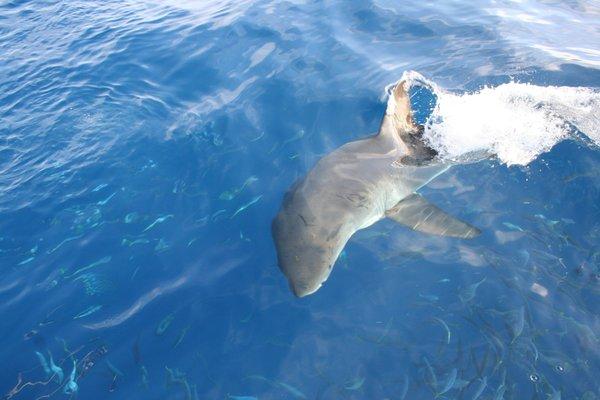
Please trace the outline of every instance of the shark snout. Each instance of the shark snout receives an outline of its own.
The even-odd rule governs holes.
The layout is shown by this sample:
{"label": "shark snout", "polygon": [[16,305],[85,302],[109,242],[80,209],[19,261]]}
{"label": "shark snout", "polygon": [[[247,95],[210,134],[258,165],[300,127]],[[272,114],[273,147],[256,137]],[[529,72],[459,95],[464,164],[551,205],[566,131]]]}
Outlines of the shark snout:
{"label": "shark snout", "polygon": [[289,280],[289,285],[291,290],[295,296],[301,298],[309,295],[317,291],[321,286],[321,284],[317,285],[311,285],[304,283],[298,282],[294,282],[291,280]]}

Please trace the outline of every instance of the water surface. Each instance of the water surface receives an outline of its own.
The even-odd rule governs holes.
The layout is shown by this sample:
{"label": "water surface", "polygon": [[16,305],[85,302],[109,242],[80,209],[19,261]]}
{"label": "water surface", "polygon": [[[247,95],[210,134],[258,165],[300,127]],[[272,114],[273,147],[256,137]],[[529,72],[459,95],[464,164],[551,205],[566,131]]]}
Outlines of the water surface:
{"label": "water surface", "polygon": [[[600,172],[598,92],[600,85],[600,11],[595,1],[543,2],[419,2],[408,6],[389,1],[351,2],[273,1],[153,2],[34,1],[3,1],[0,6],[0,182],[0,391],[7,398],[227,399],[237,395],[267,399],[431,399],[595,399],[600,397]],[[324,155],[343,144],[376,132],[386,106],[384,88],[410,70],[418,71],[437,91],[437,112],[415,98],[418,118],[430,118],[430,139],[445,156],[461,158],[467,150],[489,152],[497,156],[455,166],[421,191],[427,198],[445,210],[479,227],[484,234],[472,241],[426,236],[384,220],[352,237],[322,290],[302,300],[294,298],[277,266],[269,226],[287,189]]]}

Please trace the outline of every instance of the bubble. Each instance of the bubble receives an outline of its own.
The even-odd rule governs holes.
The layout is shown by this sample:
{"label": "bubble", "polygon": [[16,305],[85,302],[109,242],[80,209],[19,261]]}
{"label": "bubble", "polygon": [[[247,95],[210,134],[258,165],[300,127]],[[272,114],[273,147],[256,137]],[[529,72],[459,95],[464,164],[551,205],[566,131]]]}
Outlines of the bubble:
{"label": "bubble", "polygon": [[532,382],[537,383],[539,381],[540,377],[535,373],[531,373],[533,374],[530,374],[529,378]]}

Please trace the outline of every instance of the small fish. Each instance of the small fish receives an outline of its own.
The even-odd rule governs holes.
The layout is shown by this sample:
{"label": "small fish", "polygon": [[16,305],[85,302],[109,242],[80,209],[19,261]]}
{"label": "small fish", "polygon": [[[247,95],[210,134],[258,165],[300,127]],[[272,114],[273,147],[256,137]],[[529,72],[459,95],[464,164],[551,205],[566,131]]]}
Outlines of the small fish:
{"label": "small fish", "polygon": [[33,329],[32,330],[24,334],[23,338],[25,339],[23,340],[28,340],[37,336],[39,332],[37,330]]}
{"label": "small fish", "polygon": [[157,244],[154,249],[155,252],[159,253],[167,250],[170,246],[162,237]]}
{"label": "small fish", "polygon": [[456,389],[460,390],[466,387],[470,384],[470,381],[461,379],[456,379],[453,388]]}
{"label": "small fish", "polygon": [[426,357],[423,357],[423,360],[427,368],[427,370],[429,374],[429,384],[435,391],[435,389],[438,385],[437,377],[433,368]]}
{"label": "small fish", "polygon": [[277,386],[281,387],[287,391],[295,397],[299,399],[307,399],[307,398],[301,391],[294,387],[286,383],[282,382],[276,382]]}
{"label": "small fish", "polygon": [[383,341],[388,335],[392,326],[393,321],[393,317],[390,317],[390,318],[387,322],[383,332],[382,331],[382,335],[378,338],[376,342],[378,343],[382,343]]}
{"label": "small fish", "polygon": [[173,345],[173,348],[175,348],[182,342],[188,331],[190,327],[189,325],[185,327],[184,327],[180,333],[176,341]]}
{"label": "small fish", "polygon": [[86,294],[91,296],[100,293],[104,292],[110,288],[111,283],[102,277],[102,276],[91,273],[86,273],[81,275],[74,278],[73,281],[79,281],[83,284]]}
{"label": "small fish", "polygon": [[240,239],[248,242],[251,242],[251,239],[245,236],[244,235],[242,231],[240,229]]}
{"label": "small fish", "polygon": [[279,144],[280,143],[274,143],[270,150],[266,153],[271,154],[278,148]]}
{"label": "small fish", "polygon": [[125,217],[124,222],[127,224],[131,223],[137,220],[139,216],[137,212],[130,212],[132,213],[128,213]]}
{"label": "small fish", "polygon": [[113,392],[116,390],[117,386],[117,381],[119,377],[123,377],[125,375],[107,359],[106,362],[107,366],[113,377],[110,385],[109,386],[109,392]]}
{"label": "small fish", "polygon": [[529,343],[533,352],[534,358],[534,363],[537,363],[539,356],[539,352],[537,347],[531,338],[529,338]]}
{"label": "small fish", "polygon": [[44,356],[44,355],[37,351],[35,351],[35,355],[36,354],[43,369],[47,377],[50,376],[51,372],[51,371]]}
{"label": "small fish", "polygon": [[569,182],[578,178],[583,178],[594,177],[598,174],[594,173],[577,173],[579,174],[575,174],[564,177],[563,180],[565,182]]}
{"label": "small fish", "polygon": [[506,391],[506,387],[504,383],[503,383],[497,388],[496,392],[494,396],[494,400],[502,400],[504,399],[504,395]]}
{"label": "small fish", "polygon": [[472,361],[473,359],[473,364],[475,365],[478,376],[482,376],[483,372],[485,369],[490,352],[490,348],[487,348],[484,354],[480,365],[478,361],[477,362],[477,358],[475,354],[474,348],[471,348],[470,350]]}
{"label": "small fish", "polygon": [[409,378],[407,374],[405,374],[404,377],[404,383],[403,388],[400,395],[399,400],[404,400],[408,392],[409,386]]}
{"label": "small fish", "polygon": [[560,222],[561,221],[556,220],[552,220],[548,218],[542,214],[536,214],[533,216],[539,219],[540,219],[550,227],[552,227]]}
{"label": "small fish", "polygon": [[97,202],[97,205],[104,205],[108,203],[116,194],[116,192],[115,192],[110,195],[110,196],[103,200]]}
{"label": "small fish", "polygon": [[106,345],[100,345],[95,349],[87,353],[82,359],[80,363],[81,365],[80,371],[78,377],[78,379],[86,375],[97,363],[99,359],[108,353],[108,349]]}
{"label": "small fish", "polygon": [[228,211],[225,209],[220,209],[211,215],[211,219],[213,222],[219,220],[217,219],[224,218],[225,216],[224,214]]}
{"label": "small fish", "polygon": [[141,353],[139,345],[139,341],[140,339],[139,334],[138,336],[132,347],[132,354],[134,361],[135,365],[141,365],[142,361]]}
{"label": "small fish", "polygon": [[148,388],[149,384],[149,381],[148,372],[145,366],[143,364],[140,368],[140,372],[142,384],[145,388]]}
{"label": "small fish", "polygon": [[170,214],[168,215],[167,215],[159,217],[153,222],[144,229],[143,232],[145,232],[151,229],[155,226],[159,224],[160,224],[168,219],[174,217],[172,216],[174,215]]}
{"label": "small fish", "polygon": [[82,237],[82,235],[76,235],[78,236],[70,237],[64,240],[55,247],[47,252],[47,254],[50,254],[54,252],[59,249],[62,245],[68,242]]}
{"label": "small fish", "polygon": [[105,264],[110,262],[112,258],[111,256],[106,256],[101,259],[88,265],[77,270],[71,274],[67,276],[64,277],[67,278],[67,279],[79,274],[84,271],[91,269],[97,266]]}
{"label": "small fish", "polygon": [[446,339],[447,344],[450,344],[451,336],[451,332],[448,326],[442,319],[435,317],[433,317],[433,319],[441,324],[442,326],[446,331]]}
{"label": "small fish", "polygon": [[254,314],[254,309],[251,309],[250,311],[244,318],[240,319],[241,324],[242,323],[246,323],[249,322],[252,318]]}
{"label": "small fish", "polygon": [[287,139],[282,143],[281,147],[282,147],[289,143],[300,139],[304,136],[305,132],[304,129],[300,129],[296,134]]}
{"label": "small fish", "polygon": [[113,377],[110,385],[109,386],[108,391],[112,393],[113,392],[117,389],[117,380],[118,376],[115,374],[113,374]]}
{"label": "small fish", "polygon": [[192,400],[191,389],[187,380],[186,374],[182,372],[177,369],[171,369],[166,366],[164,367],[167,371],[167,379],[168,385],[174,384],[182,386],[185,392],[185,400]]}
{"label": "small fish", "polygon": [[72,318],[75,319],[79,319],[90,315],[100,310],[104,306],[100,305],[97,305],[89,307]]}
{"label": "small fish", "polygon": [[508,228],[512,230],[517,231],[524,232],[524,231],[520,226],[513,224],[509,222],[503,222],[502,224]]}
{"label": "small fish", "polygon": [[162,335],[168,328],[173,321],[175,317],[174,313],[172,313],[168,315],[159,323],[155,332],[158,336]]}
{"label": "small fish", "polygon": [[435,295],[429,294],[425,294],[419,293],[418,296],[432,302],[437,302],[439,299],[439,297]]}
{"label": "small fish", "polygon": [[523,306],[515,310],[508,313],[507,320],[512,337],[511,344],[520,336],[523,331],[525,322],[525,310]]}
{"label": "small fish", "polygon": [[64,374],[62,368],[59,367],[54,363],[53,358],[50,352],[47,353],[49,353],[49,357],[50,369],[56,377],[59,385],[62,384],[63,378],[64,380]]}
{"label": "small fish", "polygon": [[483,377],[485,378],[481,379],[481,382],[474,395],[472,399],[473,400],[475,400],[479,398],[486,388],[487,386],[487,377]]}
{"label": "small fish", "polygon": [[186,186],[179,181],[176,181],[173,186],[172,191],[173,194],[177,194],[183,186]]}
{"label": "small fish", "polygon": [[261,131],[261,133],[255,138],[248,140],[251,142],[257,141],[258,140],[265,136],[265,131]]}
{"label": "small fish", "polygon": [[199,397],[197,392],[197,388],[196,384],[191,384],[192,400],[199,400]]}
{"label": "small fish", "polygon": [[523,249],[518,251],[519,254],[522,258],[523,260],[522,265],[525,266],[527,265],[530,259],[530,255],[528,251]]}
{"label": "small fish", "polygon": [[561,400],[561,393],[560,391],[555,389],[552,387],[551,386],[552,393],[548,399],[549,400]]}
{"label": "small fish", "polygon": [[276,382],[269,379],[260,375],[251,375],[246,377],[246,379],[253,379],[258,380],[269,383],[270,385],[281,388],[285,390],[295,397],[299,399],[308,399],[301,391],[294,387],[286,383],[282,382]]}
{"label": "small fish", "polygon": [[453,368],[450,373],[449,372],[448,378],[444,387],[438,394],[437,392],[436,398],[446,393],[453,388],[457,377],[457,369]]}
{"label": "small fish", "polygon": [[249,185],[257,181],[259,179],[258,178],[254,176],[250,176],[252,177],[247,178],[243,184],[240,188],[235,188],[231,190],[222,192],[219,197],[219,199],[224,200],[228,200],[228,201],[233,199],[240,193]]}
{"label": "small fish", "polygon": [[18,265],[24,265],[34,260],[36,258],[34,257],[30,257],[20,262]]}
{"label": "small fish", "polygon": [[253,205],[259,201],[262,197],[262,195],[259,195],[252,199],[251,201],[237,209],[234,213],[230,218],[231,219],[232,219],[237,215],[249,207]]}
{"label": "small fish", "polygon": [[363,385],[365,381],[365,378],[363,377],[361,378],[357,378],[350,382],[346,385],[344,386],[346,390],[356,390],[360,389]]}
{"label": "small fish", "polygon": [[463,303],[465,303],[470,301],[475,297],[476,293],[477,290],[480,285],[486,281],[485,277],[480,281],[472,284],[463,289],[459,295],[459,297]]}
{"label": "small fish", "polygon": [[133,240],[133,241],[126,238],[123,238],[121,244],[121,245],[125,246],[126,245],[130,247],[139,244],[145,244],[150,243],[150,240],[145,238],[141,238]]}
{"label": "small fish", "polygon": [[106,362],[108,368],[111,372],[113,374],[117,376],[123,377],[124,376],[123,372],[122,372],[116,367],[107,359]]}
{"label": "small fish", "polygon": [[73,368],[69,378],[63,389],[63,393],[68,394],[68,395],[76,393],[78,390],[78,385],[75,380],[76,368],[76,363],[74,359],[73,361]]}

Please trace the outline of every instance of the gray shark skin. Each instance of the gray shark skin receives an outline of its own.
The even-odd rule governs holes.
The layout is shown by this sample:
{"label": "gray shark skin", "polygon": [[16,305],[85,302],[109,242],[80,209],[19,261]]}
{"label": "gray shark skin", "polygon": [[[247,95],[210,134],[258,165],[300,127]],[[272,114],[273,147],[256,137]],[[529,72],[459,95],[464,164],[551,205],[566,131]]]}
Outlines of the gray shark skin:
{"label": "gray shark skin", "polygon": [[472,238],[481,233],[477,228],[448,215],[415,192],[450,167],[449,163],[438,160],[436,152],[421,141],[424,128],[415,124],[412,119],[409,99],[405,89],[406,83],[402,80],[391,89],[387,110],[378,133],[374,136],[346,144],[321,159],[302,180],[292,186],[285,196],[280,210],[272,224],[272,233],[277,251],[278,265],[288,280],[292,292],[298,297],[306,296],[317,291],[330,275],[334,264],[350,237],[357,231],[373,224],[383,218],[390,218],[412,229],[426,233],[463,238]]}

